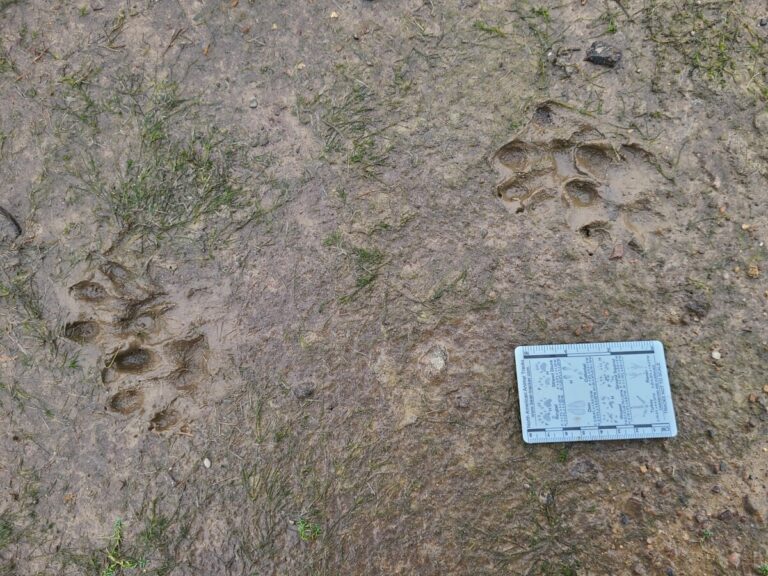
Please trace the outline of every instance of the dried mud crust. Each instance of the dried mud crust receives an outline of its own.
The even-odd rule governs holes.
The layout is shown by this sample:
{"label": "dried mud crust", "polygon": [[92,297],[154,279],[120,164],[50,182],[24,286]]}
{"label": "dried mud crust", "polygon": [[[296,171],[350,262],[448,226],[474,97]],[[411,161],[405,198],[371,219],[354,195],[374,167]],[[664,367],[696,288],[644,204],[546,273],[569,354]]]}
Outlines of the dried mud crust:
{"label": "dried mud crust", "polygon": [[[208,346],[205,335],[193,331],[175,334],[165,316],[175,308],[175,303],[157,286],[117,262],[105,260],[90,270],[88,277],[72,285],[68,291],[72,299],[74,314],[78,317],[64,325],[63,336],[82,345],[92,345],[98,349],[102,358],[101,378],[107,392],[106,409],[114,414],[146,419],[146,429],[157,432],[182,431],[186,426],[186,415],[176,400],[192,398],[209,377],[207,366]],[[151,398],[164,398],[160,405],[151,403]]]}
{"label": "dried mud crust", "polygon": [[536,107],[529,121],[517,135],[494,153],[491,162],[499,177],[495,189],[496,194],[511,212],[523,215],[535,213],[541,220],[567,224],[570,229],[583,237],[611,244],[626,242],[640,252],[646,248],[654,235],[658,234],[663,217],[663,197],[669,186],[660,169],[661,160],[619,131],[619,137],[607,137],[609,131],[616,135],[617,129],[600,127],[594,122],[553,102],[544,102]]}

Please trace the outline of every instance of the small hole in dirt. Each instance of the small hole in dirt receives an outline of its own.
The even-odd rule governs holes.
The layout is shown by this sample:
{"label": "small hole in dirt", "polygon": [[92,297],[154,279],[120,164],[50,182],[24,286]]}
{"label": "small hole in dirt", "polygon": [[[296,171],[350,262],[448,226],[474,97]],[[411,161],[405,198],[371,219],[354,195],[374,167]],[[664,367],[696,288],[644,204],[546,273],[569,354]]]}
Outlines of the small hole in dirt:
{"label": "small hole in dirt", "polygon": [[552,112],[550,107],[546,105],[542,105],[535,109],[533,117],[534,121],[540,124],[545,124],[547,125],[553,123]]}
{"label": "small hole in dirt", "polygon": [[76,321],[65,325],[64,332],[64,336],[69,339],[79,343],[84,343],[92,341],[99,334],[99,327],[96,322],[88,321]]}
{"label": "small hole in dirt", "polygon": [[114,359],[113,365],[117,371],[124,372],[129,372],[136,373],[144,371],[150,367],[154,358],[153,353],[149,350],[142,348],[132,347],[117,354]]}

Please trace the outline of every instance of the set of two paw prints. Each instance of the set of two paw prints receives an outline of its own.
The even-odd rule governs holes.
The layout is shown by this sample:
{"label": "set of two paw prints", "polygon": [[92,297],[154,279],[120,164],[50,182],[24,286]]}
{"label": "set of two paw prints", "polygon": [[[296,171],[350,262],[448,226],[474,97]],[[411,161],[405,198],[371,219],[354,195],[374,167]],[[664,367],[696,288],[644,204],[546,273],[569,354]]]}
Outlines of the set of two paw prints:
{"label": "set of two paw prints", "polygon": [[77,319],[65,325],[64,336],[80,345],[97,347],[102,358],[101,379],[108,393],[106,409],[117,415],[146,418],[148,429],[157,432],[188,432],[188,424],[185,420],[183,404],[208,379],[207,366],[208,345],[204,334],[193,332],[181,338],[171,338],[165,316],[176,307],[162,291],[147,283],[116,262],[105,260],[87,278],[69,287],[69,293],[77,307]]}

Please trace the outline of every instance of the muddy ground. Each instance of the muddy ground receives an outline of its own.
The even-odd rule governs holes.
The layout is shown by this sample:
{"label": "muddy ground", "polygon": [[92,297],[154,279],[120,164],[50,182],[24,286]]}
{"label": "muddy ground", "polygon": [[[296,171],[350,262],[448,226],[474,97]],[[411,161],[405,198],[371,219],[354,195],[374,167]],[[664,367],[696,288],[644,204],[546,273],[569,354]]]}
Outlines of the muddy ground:
{"label": "muddy ground", "polygon": [[[335,575],[356,574],[683,575],[768,573],[768,333],[768,212],[768,27],[764,2],[636,0],[571,2],[394,0],[88,1],[0,0],[0,207],[0,408],[0,574]],[[522,443],[512,352],[518,344],[660,338],[666,347],[680,435],[670,440],[530,446]],[[599,39],[624,52],[615,68],[585,62],[586,49]]]}

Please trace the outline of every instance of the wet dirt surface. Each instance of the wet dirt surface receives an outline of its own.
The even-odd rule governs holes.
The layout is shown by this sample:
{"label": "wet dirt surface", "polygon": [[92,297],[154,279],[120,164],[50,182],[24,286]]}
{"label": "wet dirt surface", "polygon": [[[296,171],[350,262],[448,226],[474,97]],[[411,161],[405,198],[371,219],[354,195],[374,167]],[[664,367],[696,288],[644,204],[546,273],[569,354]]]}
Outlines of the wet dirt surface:
{"label": "wet dirt surface", "polygon": [[[768,355],[766,270],[768,145],[765,6],[758,2],[529,3],[356,0],[341,2],[0,2],[0,407],[3,424],[0,446],[0,574],[441,574],[581,575],[758,574],[768,569]],[[665,345],[680,435],[668,440],[525,446],[522,442],[513,356],[517,344],[658,339]],[[595,40],[622,50],[613,68],[584,61]]]}

